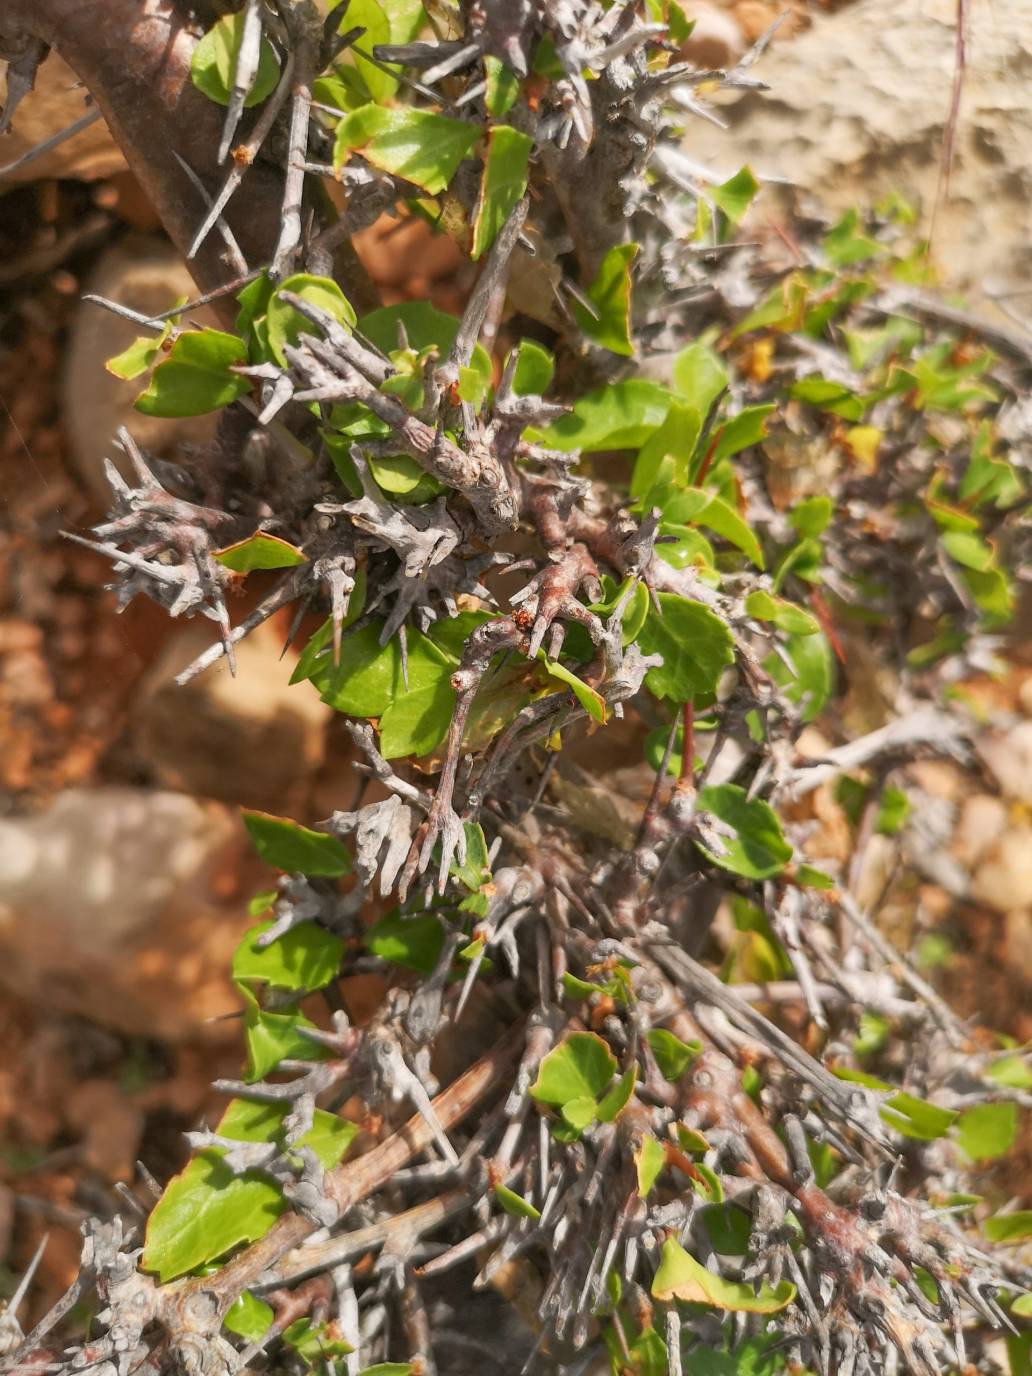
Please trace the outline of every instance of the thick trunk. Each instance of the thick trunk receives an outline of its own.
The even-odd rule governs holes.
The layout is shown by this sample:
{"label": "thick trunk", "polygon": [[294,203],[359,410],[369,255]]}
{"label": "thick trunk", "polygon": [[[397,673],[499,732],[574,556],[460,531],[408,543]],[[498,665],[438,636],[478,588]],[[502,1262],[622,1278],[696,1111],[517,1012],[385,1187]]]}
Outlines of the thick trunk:
{"label": "thick trunk", "polygon": [[[184,254],[207,208],[175,156],[176,150],[214,196],[228,169],[216,165],[222,110],[193,87],[189,74],[191,56],[200,35],[169,0],[5,0],[0,5],[0,33],[5,39],[31,33],[56,49],[91,93],[128,162],[176,245]],[[257,165],[251,167],[224,214],[251,266],[268,261],[278,233],[281,185],[273,170]],[[225,263],[221,238],[213,233],[189,264],[200,290],[209,291],[236,275]]]}

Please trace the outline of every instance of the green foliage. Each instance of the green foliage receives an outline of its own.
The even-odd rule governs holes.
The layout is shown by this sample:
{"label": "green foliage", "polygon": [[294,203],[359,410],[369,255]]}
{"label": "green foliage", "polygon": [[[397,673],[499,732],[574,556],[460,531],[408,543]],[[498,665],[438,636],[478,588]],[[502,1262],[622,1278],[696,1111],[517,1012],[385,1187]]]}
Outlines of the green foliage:
{"label": "green foliage", "polygon": [[771,1314],[785,1308],[795,1297],[796,1287],[789,1282],[782,1281],[772,1288],[764,1283],[758,1289],[749,1284],[727,1281],[710,1271],[687,1252],[676,1240],[669,1238],[663,1245],[661,1261],[652,1284],[651,1293],[655,1299],[663,1301],[678,1300],[712,1306],[723,1311]]}
{"label": "green foliage", "polygon": [[[199,1153],[169,1185],[148,1219],[143,1265],[165,1282],[186,1274],[248,1242],[263,1236],[286,1206],[276,1182],[256,1169],[236,1174],[224,1162],[225,1148],[213,1146]],[[217,1136],[237,1142],[275,1142],[281,1134],[286,1108],[234,1099],[215,1130]],[[318,1109],[313,1126],[295,1145],[310,1147],[325,1169],[339,1162],[356,1133],[356,1127]],[[252,1306],[248,1311],[252,1321],[256,1313]]]}
{"label": "green foliage", "polygon": [[[207,32],[194,49],[190,72],[192,83],[212,100],[221,105],[229,105],[244,28],[244,16],[242,12],[223,16]],[[245,109],[266,100],[278,84],[280,72],[279,60],[271,43],[263,38],[259,51],[259,61],[252,86],[244,100]]]}
{"label": "green foliage", "polygon": [[989,1160],[1005,1154],[1013,1145],[1016,1140],[1018,1131],[1018,1106],[1012,1101],[977,1105],[962,1112],[957,1123],[957,1143],[967,1157],[977,1161]]}
{"label": "green foliage", "polygon": [[245,574],[253,571],[293,567],[307,562],[307,558],[299,549],[283,539],[259,530],[253,535],[215,552],[212,556],[225,567],[236,573]]}
{"label": "green foliage", "polygon": [[244,823],[259,854],[266,863],[285,872],[298,872],[314,876],[337,877],[350,872],[351,862],[347,850],[338,839],[323,832],[314,831],[288,819],[252,810],[243,814]]}
{"label": "green foliage", "polygon": [[635,351],[631,338],[631,269],[639,251],[638,244],[628,243],[615,246],[608,251],[586,293],[590,306],[574,301],[572,308],[574,316],[584,335],[591,341],[618,355],[632,356]]}
{"label": "green foliage", "polygon": [[745,789],[733,784],[707,786],[701,790],[698,800],[699,809],[710,814],[730,830],[731,834],[719,836],[720,851],[715,849],[715,842],[700,843],[700,847],[711,861],[722,868],[751,879],[763,879],[779,873],[792,856],[792,847],[785,839],[778,816],[767,803],[759,799],[749,799]]}
{"label": "green foliage", "polygon": [[426,111],[413,109],[391,109],[369,103],[349,113],[338,125],[335,144],[335,164],[339,168],[352,152],[358,152],[373,166],[403,178],[432,195],[445,190],[461,162],[470,152],[479,135],[476,125]]}
{"label": "green foliage", "polygon": [[231,372],[232,366],[247,363],[246,349],[241,341],[232,335],[212,329],[182,332],[175,340],[165,359],[155,367],[148,386],[135,402],[136,409],[149,416],[179,418],[200,415],[226,406],[250,390],[249,381]]}
{"label": "green foliage", "polygon": [[530,137],[506,125],[496,125],[489,132],[488,147],[479,199],[474,219],[472,258],[477,259],[490,248],[511,211],[524,194],[527,185],[528,163],[533,144]]}
{"label": "green foliage", "polygon": [[652,1051],[661,1074],[669,1081],[677,1082],[702,1048],[699,1041],[685,1042],[669,1031],[662,1028],[653,1028],[646,1033],[646,1040]]}

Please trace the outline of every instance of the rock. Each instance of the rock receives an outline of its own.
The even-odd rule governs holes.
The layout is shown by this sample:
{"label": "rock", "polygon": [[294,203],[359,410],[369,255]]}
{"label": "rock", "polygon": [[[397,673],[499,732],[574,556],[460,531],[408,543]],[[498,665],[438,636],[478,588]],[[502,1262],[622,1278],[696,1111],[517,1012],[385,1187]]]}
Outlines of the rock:
{"label": "rock", "polygon": [[325,728],[333,714],[309,683],[288,684],[297,657],[290,652],[281,659],[282,629],[266,623],[236,646],[237,676],[232,678],[224,658],[184,686],[176,685],[174,677],[218,637],[213,623],[198,620],[181,626],[142,683],[132,729],[133,746],[155,782],[167,787],[289,816],[297,790],[305,788],[325,757]]}
{"label": "rock", "polygon": [[744,53],[747,45],[742,29],[734,15],[712,4],[695,4],[681,3],[687,19],[694,21],[694,26],[690,35],[678,50],[678,60],[693,62],[700,69],[723,69],[733,66]]}
{"label": "rock", "polygon": [[1007,832],[982,862],[975,874],[972,885],[972,894],[975,899],[1002,913],[1010,913],[1023,908],[1032,907],[1032,826],[1025,825]]}
{"label": "rock", "polygon": [[1005,796],[1032,805],[1032,720],[1021,722],[1006,733],[987,735],[980,738],[977,748],[981,757],[998,782]]}
{"label": "rock", "polygon": [[[748,162],[758,176],[787,178],[787,186],[766,188],[761,204],[791,206],[797,195],[813,196],[834,213],[875,202],[891,191],[901,191],[922,208],[922,228],[927,231],[936,197],[944,125],[949,107],[955,57],[956,0],[858,0],[834,14],[815,14],[810,28],[794,40],[773,45],[752,71],[770,90],[719,95],[719,113],[731,126],[727,133],[697,119],[689,131],[691,156],[706,161],[721,178]],[[998,22],[988,10],[972,14],[950,197],[936,217],[934,255],[946,281],[966,289],[981,311],[997,314],[989,292],[1025,288],[1032,262],[1027,210],[1032,181],[1028,150],[1032,137],[1032,108],[1026,95],[1032,71],[1032,5],[1015,3]]]}
{"label": "rock", "polygon": [[[41,142],[63,130],[88,112],[83,90],[74,72],[52,51],[39,69],[34,90],[18,105],[11,132],[0,140],[0,166],[7,166]],[[101,119],[59,145],[6,175],[0,175],[0,186],[46,178],[59,178],[91,181],[124,171],[127,164]],[[6,67],[0,85],[0,104],[6,99]]]}
{"label": "rock", "polygon": [[1021,709],[1026,715],[1032,717],[1032,674],[1024,679],[1019,690],[1019,701]]}
{"label": "rock", "polygon": [[1007,808],[1000,800],[990,795],[976,794],[963,801],[952,845],[953,853],[960,862],[970,869],[975,868],[991,846],[997,841],[1006,829],[1008,819]]}
{"label": "rock", "polygon": [[[103,459],[110,456],[121,470],[128,473],[126,462],[112,442],[118,426],[125,425],[143,449],[158,457],[178,457],[186,444],[201,444],[212,435],[217,417],[211,414],[182,420],[147,417],[134,409],[133,403],[146,384],[146,375],[128,383],[105,371],[104,362],[126,348],[136,337],[149,331],[92,303],[80,302],[71,333],[62,384],[64,425],[74,466],[90,493],[105,507],[110,496],[103,469]],[[103,254],[84,286],[84,291],[118,302],[144,314],[159,314],[179,299],[197,294],[192,278],[169,242],[151,236],[131,235]],[[190,313],[190,319],[210,326],[219,322],[208,307]]]}
{"label": "rock", "polygon": [[50,1013],[75,1013],[129,1035],[169,1039],[236,1036],[231,1023],[205,1024],[205,1020],[232,1010],[236,1003],[228,975],[229,957],[248,921],[238,905],[221,906],[213,898],[247,853],[240,825],[226,808],[175,793],[113,787],[66,790],[40,815],[0,819],[0,982],[22,999],[46,1007]]}

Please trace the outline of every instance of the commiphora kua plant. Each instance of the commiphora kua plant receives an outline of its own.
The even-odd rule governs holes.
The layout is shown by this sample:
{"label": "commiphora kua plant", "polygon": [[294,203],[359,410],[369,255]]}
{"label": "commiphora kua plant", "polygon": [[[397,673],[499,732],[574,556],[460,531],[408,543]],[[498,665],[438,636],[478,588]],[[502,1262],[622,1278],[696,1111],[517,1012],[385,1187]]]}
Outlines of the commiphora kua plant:
{"label": "commiphora kua plant", "polygon": [[[855,899],[856,870],[811,863],[806,796],[831,779],[885,833],[909,826],[901,766],[919,752],[966,757],[970,721],[950,685],[991,660],[1020,566],[1032,425],[1017,386],[1030,358],[998,330],[999,359],[918,285],[897,210],[800,241],[788,271],[733,235],[758,186],[748,169],[719,184],[690,158],[690,121],[712,84],[752,85],[755,50],[733,72],[700,72],[677,56],[688,27],[676,5],[578,0],[356,0],[334,7],[251,0],[212,20],[192,51],[191,81],[226,113],[188,245],[199,256],[221,234],[223,277],[207,291],[231,329],[196,329],[183,302],[108,367],[126,379],[151,371],[137,408],[163,417],[222,411],[216,440],[179,466],[153,462],[122,432],[130,477],[110,466],[114,511],[86,542],[113,560],[121,603],[141,593],[218,628],[187,680],[283,608],[327,613],[293,671],[340,713],[373,799],[311,827],[263,813],[244,814],[257,850],[280,874],[234,958],[248,1062],[219,1124],[190,1136],[197,1154],[142,1218],[89,1225],[80,1275],[68,1297],[25,1338],[8,1333],[8,1368],[211,1374],[265,1368],[434,1372],[435,1335],[464,1322],[438,1277],[462,1265],[519,1300],[530,1329],[526,1369],[628,1373],[703,1371],[936,1372],[984,1363],[991,1330],[1028,1313],[1028,1272],[978,1239],[963,1164],[1006,1147],[1031,1078],[1018,1056],[993,1061]],[[378,306],[349,240],[386,211],[430,221],[478,265],[461,320],[420,301]],[[796,755],[795,740],[832,698],[845,634],[866,635],[898,676],[897,715],[814,761]],[[246,260],[227,218],[236,199],[278,169],[279,215],[261,261]],[[611,740],[651,778],[642,815],[629,824],[590,765]],[[386,997],[367,1023],[350,1020],[340,978],[369,970],[386,976]],[[92,1291],[100,1302],[88,1339],[62,1350],[57,1322]],[[255,608],[234,625],[228,593],[254,570],[270,580]],[[714,974],[713,920],[722,904],[743,938]],[[1020,1237],[1027,1214],[986,1221],[987,1240]],[[23,15],[23,69],[43,53]]]}

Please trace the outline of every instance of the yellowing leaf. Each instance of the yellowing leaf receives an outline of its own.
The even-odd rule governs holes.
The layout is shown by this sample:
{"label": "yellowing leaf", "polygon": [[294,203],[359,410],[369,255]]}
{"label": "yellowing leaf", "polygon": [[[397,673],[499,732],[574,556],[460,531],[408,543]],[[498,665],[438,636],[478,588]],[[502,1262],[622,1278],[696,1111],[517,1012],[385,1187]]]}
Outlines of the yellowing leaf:
{"label": "yellowing leaf", "polygon": [[757,1294],[751,1284],[727,1281],[707,1270],[671,1237],[663,1245],[660,1265],[654,1278],[651,1291],[653,1298],[662,1301],[678,1300],[709,1305],[725,1311],[771,1314],[783,1310],[796,1296],[796,1286],[782,1280],[774,1289],[764,1284]]}

